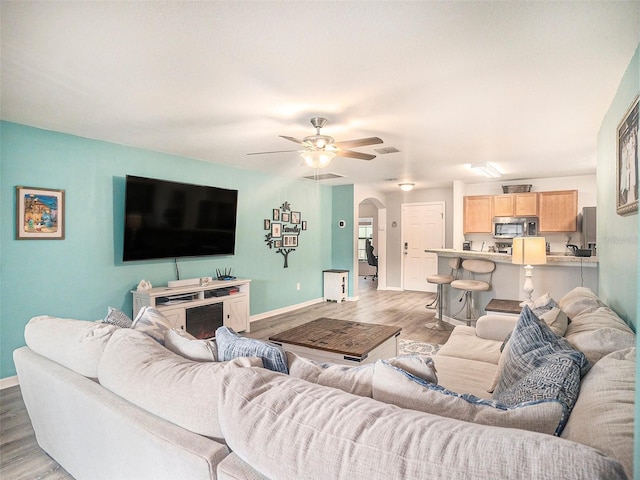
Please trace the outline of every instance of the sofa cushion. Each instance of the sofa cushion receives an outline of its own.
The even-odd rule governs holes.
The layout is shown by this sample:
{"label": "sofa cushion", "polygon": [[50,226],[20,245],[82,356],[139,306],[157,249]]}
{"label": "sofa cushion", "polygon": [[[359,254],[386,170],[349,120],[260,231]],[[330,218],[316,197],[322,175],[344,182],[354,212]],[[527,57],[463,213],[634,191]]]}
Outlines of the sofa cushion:
{"label": "sofa cushion", "polygon": [[636,346],[636,336],[628,325],[609,307],[602,306],[590,311],[581,313],[574,317],[566,332],[565,337],[572,346],[583,352],[592,365],[606,355],[615,351]]}
{"label": "sofa cushion", "polygon": [[500,350],[501,342],[496,340],[483,338],[477,335],[475,328],[466,326],[456,326],[453,330],[448,340],[437,352],[436,356],[446,356],[455,357],[497,364],[500,356]]}
{"label": "sofa cushion", "polygon": [[222,434],[219,426],[217,405],[220,381],[224,372],[240,367],[253,366],[263,366],[259,358],[239,358],[229,362],[194,362],[173,353],[142,332],[131,329],[117,329],[107,346],[99,364],[98,373],[99,381],[104,387],[134,404],[162,418],[193,432],[210,437],[218,441],[222,441]]}
{"label": "sofa cushion", "polygon": [[563,338],[558,336],[543,322],[537,319],[529,307],[525,305],[509,342],[509,347],[506,351],[504,364],[500,374],[500,378],[494,391],[493,398],[502,403],[512,406],[528,401],[545,399],[559,401],[563,405],[564,413],[555,434],[560,434],[579,392],[581,376],[588,370],[589,364],[583,353],[576,350]]}
{"label": "sofa cushion", "polygon": [[122,328],[130,328],[133,322],[131,318],[119,309],[109,306],[106,317],[102,321],[103,323],[112,324]]}
{"label": "sofa cushion", "polygon": [[445,388],[418,378],[384,360],[376,361],[373,382],[373,398],[380,401],[415,410],[474,423],[534,431],[542,433],[553,434],[563,416],[563,407],[559,402],[545,400],[528,402],[513,406],[504,405],[492,400],[483,399],[467,394],[455,393]]}
{"label": "sofa cushion", "polygon": [[576,287],[562,297],[558,303],[560,308],[568,317],[572,321],[575,316],[581,313],[589,313],[604,305],[604,304],[591,289],[584,287]]}
{"label": "sofa cushion", "polygon": [[223,377],[218,405],[221,428],[228,445],[237,456],[267,478],[310,479],[386,480],[403,478],[444,480],[473,478],[477,480],[524,478],[531,480],[558,478],[582,478],[591,480],[623,478],[622,467],[612,459],[589,447],[548,435],[525,431],[473,424],[402,408],[311,383],[264,369],[252,368],[234,370]]}
{"label": "sofa cushion", "polygon": [[636,361],[636,348],[631,348],[611,353],[603,358],[591,368],[582,381],[580,395],[577,400],[561,437],[591,446],[619,461],[630,479],[633,477],[634,428]]}
{"label": "sofa cushion", "polygon": [[[303,379],[310,382],[330,387],[337,388],[346,392],[361,396],[372,397],[372,391],[374,368],[374,363],[354,366],[319,362],[302,357],[287,350],[288,367],[290,376]],[[388,360],[392,364],[404,369],[419,377],[437,383],[437,378],[432,358],[419,355],[411,354],[398,356]]]}
{"label": "sofa cushion", "polygon": [[68,368],[81,375],[94,379],[98,378],[98,364],[108,341],[113,333],[120,329],[114,325],[99,322],[59,318],[51,316],[44,315],[32,318],[26,325],[24,335],[27,346],[35,352]]}
{"label": "sofa cushion", "polygon": [[140,309],[130,328],[140,331],[148,335],[162,345],[164,345],[164,336],[166,331],[171,329],[172,325],[160,311],[153,307],[145,306]]}
{"label": "sofa cushion", "polygon": [[488,382],[494,377],[497,367],[495,364],[491,363],[454,357],[437,355],[432,356],[438,376],[438,384],[451,391],[470,394],[482,398],[491,398],[491,394],[487,392]]}
{"label": "sofa cushion", "polygon": [[170,329],[165,332],[164,339],[164,344],[167,349],[190,360],[197,361],[218,361],[217,348],[215,340],[197,339],[186,331],[181,329]]}
{"label": "sofa cushion", "polygon": [[215,337],[218,348],[218,355],[220,360],[227,361],[241,357],[257,357],[261,358],[265,368],[283,373],[288,373],[287,357],[282,347],[273,343],[241,336],[231,329],[227,327],[219,327],[216,331]]}

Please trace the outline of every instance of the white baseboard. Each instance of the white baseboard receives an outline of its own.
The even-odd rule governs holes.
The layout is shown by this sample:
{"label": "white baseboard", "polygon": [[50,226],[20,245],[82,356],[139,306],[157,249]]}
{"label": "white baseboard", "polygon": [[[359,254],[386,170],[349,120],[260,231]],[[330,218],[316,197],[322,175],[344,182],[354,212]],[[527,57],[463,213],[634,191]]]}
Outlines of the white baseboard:
{"label": "white baseboard", "polygon": [[13,377],[8,377],[0,379],[0,390],[8,388],[15,386],[19,384],[17,376],[11,376]]}
{"label": "white baseboard", "polygon": [[293,305],[274,310],[261,313],[262,314],[252,315],[250,318],[250,323],[267,318],[277,315],[287,313],[294,310],[312,305],[323,302],[323,298],[319,298],[298,304]]}

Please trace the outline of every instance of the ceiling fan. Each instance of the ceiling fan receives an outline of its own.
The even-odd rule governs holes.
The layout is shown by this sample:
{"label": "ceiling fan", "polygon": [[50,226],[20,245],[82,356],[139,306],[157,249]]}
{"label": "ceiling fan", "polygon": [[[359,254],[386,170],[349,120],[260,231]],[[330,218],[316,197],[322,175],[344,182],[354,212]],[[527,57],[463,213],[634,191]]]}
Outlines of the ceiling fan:
{"label": "ceiling fan", "polygon": [[[345,148],[359,147],[383,143],[381,139],[377,137],[371,137],[359,139],[336,142],[333,137],[323,135],[319,132],[327,123],[327,119],[320,117],[313,117],[310,121],[312,125],[316,128],[316,134],[305,137],[302,140],[292,137],[280,135],[280,137],[303,146],[304,150],[300,151],[302,157],[308,165],[314,168],[322,168],[328,166],[335,156],[367,160],[375,159],[375,155],[347,150]],[[247,153],[249,155],[290,152],[295,150],[283,150],[279,151]]]}

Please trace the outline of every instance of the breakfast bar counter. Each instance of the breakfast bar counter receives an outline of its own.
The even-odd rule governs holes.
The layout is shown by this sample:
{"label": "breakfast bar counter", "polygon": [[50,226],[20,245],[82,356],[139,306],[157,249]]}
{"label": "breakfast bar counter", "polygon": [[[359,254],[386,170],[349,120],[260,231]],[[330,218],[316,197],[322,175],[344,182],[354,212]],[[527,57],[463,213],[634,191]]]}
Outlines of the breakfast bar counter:
{"label": "breakfast bar counter", "polygon": [[[513,264],[511,255],[506,253],[486,252],[470,250],[446,249],[426,249],[427,253],[438,254],[438,274],[450,274],[449,260],[453,257],[458,257],[462,259],[480,259],[489,260],[495,263],[496,267],[491,277],[491,287],[489,291],[481,292],[475,292],[476,306],[480,314],[484,313],[485,306],[493,299],[524,300],[523,286],[525,279],[525,270],[523,265]],[[533,298],[537,298],[547,292],[556,300],[561,298],[568,292],[574,288],[580,286],[588,287],[597,293],[598,257],[580,257],[558,254],[546,255],[546,264],[534,265],[532,278],[534,287]],[[450,288],[445,288],[449,312],[455,314],[460,307],[460,291]],[[458,278],[467,277],[461,268],[457,273]]]}
{"label": "breakfast bar counter", "polygon": [[[455,257],[459,257],[463,259],[468,258],[473,258],[490,260],[496,263],[512,263],[512,257],[510,254],[469,250],[443,249],[428,249],[424,252],[431,253],[435,253],[440,257],[444,257],[448,258]],[[552,265],[557,264],[567,266],[597,266],[598,262],[598,258],[593,256],[591,257],[579,257],[554,253],[546,256],[547,265]]]}

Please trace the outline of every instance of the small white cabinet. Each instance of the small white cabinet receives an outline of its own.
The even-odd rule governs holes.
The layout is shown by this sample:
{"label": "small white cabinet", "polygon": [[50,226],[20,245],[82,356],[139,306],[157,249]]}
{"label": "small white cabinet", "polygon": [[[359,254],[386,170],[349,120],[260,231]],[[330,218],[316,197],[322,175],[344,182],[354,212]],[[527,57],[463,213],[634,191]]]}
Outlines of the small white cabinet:
{"label": "small white cabinet", "polygon": [[192,328],[188,324],[191,316],[202,324],[202,319],[207,317],[208,310],[203,314],[203,309],[198,307],[210,306],[212,326],[208,328],[209,332],[216,330],[213,325],[224,325],[238,332],[245,331],[250,332],[250,280],[244,279],[239,279],[228,281],[212,281],[204,285],[187,286],[174,288],[162,287],[157,287],[144,292],[138,291],[132,291],[133,297],[133,314],[135,318],[140,309],[146,306],[157,308],[172,324],[176,328],[180,328],[191,332]]}
{"label": "small white cabinet", "polygon": [[332,269],[323,271],[324,279],[324,301],[336,301],[338,304],[347,299],[348,283],[348,270],[342,270]]}

